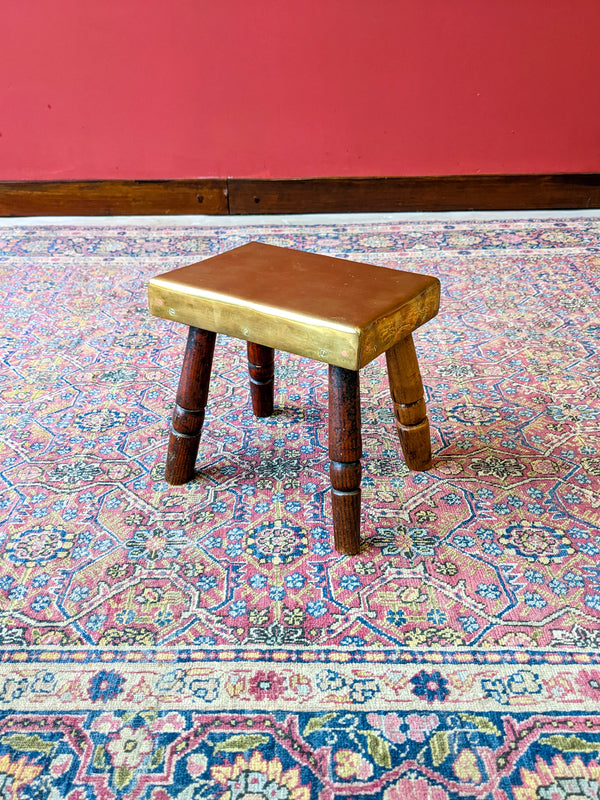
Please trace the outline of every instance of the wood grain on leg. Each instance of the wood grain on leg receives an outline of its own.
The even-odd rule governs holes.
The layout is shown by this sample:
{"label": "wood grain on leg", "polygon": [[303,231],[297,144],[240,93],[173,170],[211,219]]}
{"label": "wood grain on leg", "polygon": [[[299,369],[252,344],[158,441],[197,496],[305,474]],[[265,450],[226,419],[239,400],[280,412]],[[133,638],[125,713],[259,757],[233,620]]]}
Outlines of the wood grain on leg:
{"label": "wood grain on leg", "polygon": [[332,486],[332,499],[335,547],[338,552],[351,555],[358,553],[360,549],[361,475],[360,457],[362,453],[359,372],[331,365],[329,369],[329,438],[330,474]]}
{"label": "wood grain on leg", "polygon": [[205,413],[210,381],[210,377],[216,334],[199,328],[190,327],[176,398],[176,405],[173,413],[172,428],[169,441],[165,473],[165,479],[168,483],[176,485],[184,484],[193,478],[195,465]]}
{"label": "wood grain on leg", "polygon": [[258,417],[269,417],[273,411],[274,385],[274,349],[248,341],[247,345],[251,395],[254,414]]}
{"label": "wood grain on leg", "polygon": [[386,352],[386,356],[390,389],[393,402],[397,430],[406,463],[409,468],[415,470],[425,470],[431,467],[431,443],[429,423],[426,413],[423,386],[413,340],[411,334],[404,339],[398,342]]}

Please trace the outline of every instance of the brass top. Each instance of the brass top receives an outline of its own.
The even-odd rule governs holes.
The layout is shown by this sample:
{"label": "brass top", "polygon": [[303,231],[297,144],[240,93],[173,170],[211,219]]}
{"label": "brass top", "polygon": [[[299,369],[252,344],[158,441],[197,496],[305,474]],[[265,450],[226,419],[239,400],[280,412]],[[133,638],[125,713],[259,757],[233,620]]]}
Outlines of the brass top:
{"label": "brass top", "polygon": [[252,242],[210,258],[155,277],[149,282],[149,307],[153,315],[225,334],[351,369],[358,369],[437,314],[439,306],[440,285],[437,278],[259,243]]}

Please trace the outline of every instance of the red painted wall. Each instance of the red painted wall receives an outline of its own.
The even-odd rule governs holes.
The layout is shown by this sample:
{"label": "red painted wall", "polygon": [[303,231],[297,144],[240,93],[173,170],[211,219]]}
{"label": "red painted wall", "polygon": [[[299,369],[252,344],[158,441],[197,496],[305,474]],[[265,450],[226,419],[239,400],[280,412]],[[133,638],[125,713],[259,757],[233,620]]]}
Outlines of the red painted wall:
{"label": "red painted wall", "polygon": [[42,179],[353,176],[600,171],[600,2],[592,0],[261,0],[4,0],[0,30],[0,180]]}

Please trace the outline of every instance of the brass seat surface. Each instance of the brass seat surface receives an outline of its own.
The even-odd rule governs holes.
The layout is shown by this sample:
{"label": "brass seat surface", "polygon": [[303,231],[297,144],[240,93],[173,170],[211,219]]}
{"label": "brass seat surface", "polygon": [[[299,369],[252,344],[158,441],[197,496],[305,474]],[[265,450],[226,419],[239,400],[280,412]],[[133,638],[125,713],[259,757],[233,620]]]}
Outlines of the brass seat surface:
{"label": "brass seat surface", "polygon": [[440,285],[437,278],[255,242],[251,242],[200,262],[151,278],[148,291],[150,311],[153,315],[207,330],[225,334],[356,371],[437,314],[439,306]]}

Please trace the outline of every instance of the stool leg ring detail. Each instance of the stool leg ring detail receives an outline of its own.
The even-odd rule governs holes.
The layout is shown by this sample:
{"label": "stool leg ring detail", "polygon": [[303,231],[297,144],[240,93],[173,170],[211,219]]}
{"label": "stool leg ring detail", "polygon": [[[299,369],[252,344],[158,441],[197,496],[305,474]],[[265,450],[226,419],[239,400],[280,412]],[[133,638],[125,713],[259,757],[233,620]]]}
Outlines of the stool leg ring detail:
{"label": "stool leg ring detail", "polygon": [[362,453],[359,372],[331,365],[329,369],[329,438],[330,474],[332,486],[332,503],[335,547],[338,552],[350,555],[356,554],[360,551],[361,473],[360,457]]}
{"label": "stool leg ring detail", "polygon": [[269,417],[273,411],[274,387],[274,349],[248,341],[247,346],[251,396],[254,414],[258,417]]}
{"label": "stool leg ring detail", "polygon": [[429,423],[426,413],[423,387],[412,335],[398,342],[386,352],[387,368],[397,430],[406,463],[411,470],[428,470],[431,466],[431,443]]}
{"label": "stool leg ring detail", "polygon": [[206,331],[198,328],[190,327],[177,393],[167,454],[165,479],[169,484],[178,485],[186,483],[194,477],[195,465],[208,395],[212,362],[216,336],[214,332]]}

